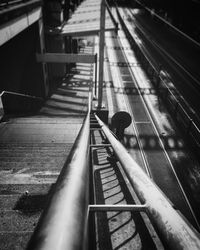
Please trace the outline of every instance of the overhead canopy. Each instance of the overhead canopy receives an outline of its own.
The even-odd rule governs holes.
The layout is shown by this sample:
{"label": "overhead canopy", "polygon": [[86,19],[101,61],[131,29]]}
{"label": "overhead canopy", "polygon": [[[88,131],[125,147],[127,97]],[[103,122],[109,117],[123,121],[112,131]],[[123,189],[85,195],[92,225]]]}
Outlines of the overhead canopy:
{"label": "overhead canopy", "polygon": [[[60,34],[63,36],[80,36],[95,35],[99,33],[100,29],[100,10],[101,0],[87,0],[83,2],[82,3],[73,14],[72,16],[63,26]],[[116,23],[112,21],[114,20],[109,11],[106,11],[106,14],[105,31],[117,30]]]}

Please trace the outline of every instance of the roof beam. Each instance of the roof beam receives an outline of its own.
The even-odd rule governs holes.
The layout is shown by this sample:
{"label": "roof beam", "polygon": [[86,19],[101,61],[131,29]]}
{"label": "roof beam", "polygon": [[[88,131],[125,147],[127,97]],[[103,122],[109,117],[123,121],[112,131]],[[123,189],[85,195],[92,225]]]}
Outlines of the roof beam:
{"label": "roof beam", "polygon": [[[59,34],[62,36],[74,36],[72,37],[87,36],[98,35],[100,31],[99,26],[98,28],[91,30],[87,29],[89,30],[84,29],[86,30],[79,30],[63,31]],[[108,31],[116,31],[116,28],[114,27],[108,27],[110,28],[106,28],[105,31],[105,32]]]}

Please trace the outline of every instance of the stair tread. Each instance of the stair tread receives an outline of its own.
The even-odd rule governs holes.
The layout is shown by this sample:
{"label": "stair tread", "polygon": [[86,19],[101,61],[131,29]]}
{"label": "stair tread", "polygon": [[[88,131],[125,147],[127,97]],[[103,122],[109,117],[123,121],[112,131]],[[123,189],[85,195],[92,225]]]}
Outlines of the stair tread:
{"label": "stair tread", "polygon": [[5,157],[1,157],[0,155],[0,162],[19,162],[19,161],[23,163],[24,162],[29,162],[38,161],[43,162],[48,160],[50,162],[56,162],[60,160],[63,156],[64,155],[58,156],[49,156],[45,155],[45,156],[36,155],[31,157],[30,156],[28,157],[20,156],[16,156],[10,157],[12,156]]}
{"label": "stair tread", "polygon": [[0,184],[0,195],[4,195],[23,194],[28,191],[29,193],[33,195],[34,194],[38,194],[36,193],[42,194],[46,194],[50,191],[53,186],[54,183],[44,183],[40,182],[42,183],[32,184],[5,184]]}
{"label": "stair tread", "polygon": [[8,210],[10,211],[0,211],[0,232],[7,231],[5,232],[14,231],[19,231],[17,230],[24,231],[34,231],[35,226],[36,226],[42,211],[41,208],[39,211],[39,209],[36,211],[30,211],[26,210],[14,211]]}
{"label": "stair tread", "polygon": [[31,236],[32,232],[25,232],[19,231],[17,232],[0,232],[0,249],[5,250],[22,250],[26,249],[27,242],[28,242]]}
{"label": "stair tread", "polygon": [[54,162],[27,162],[23,163],[19,162],[9,162],[9,165],[8,162],[1,162],[0,165],[0,169],[2,170],[6,170],[13,169],[13,171],[16,171],[17,169],[21,169],[25,167],[37,170],[42,168],[42,169],[46,170],[46,168],[53,169],[59,169],[63,167],[62,163],[64,163],[64,160],[57,165],[56,166]]}

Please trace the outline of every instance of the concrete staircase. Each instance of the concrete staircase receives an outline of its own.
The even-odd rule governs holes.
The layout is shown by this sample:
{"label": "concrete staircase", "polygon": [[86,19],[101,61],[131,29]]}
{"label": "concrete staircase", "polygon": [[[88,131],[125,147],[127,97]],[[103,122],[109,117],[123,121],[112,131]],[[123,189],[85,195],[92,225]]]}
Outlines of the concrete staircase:
{"label": "concrete staircase", "polygon": [[49,193],[54,184],[65,161],[75,139],[81,125],[80,121],[74,124],[72,120],[68,123],[62,119],[60,120],[39,118],[41,119],[30,118],[26,119],[22,118],[18,118],[10,121],[5,124],[0,124],[0,214],[0,249],[25,249],[28,240],[36,225],[42,211],[47,202]]}
{"label": "concrete staircase", "polygon": [[32,115],[14,116],[6,117],[0,124],[0,249],[5,250],[18,250],[25,249],[28,242],[42,212],[47,203],[49,195],[60,172],[79,131],[86,113],[87,109],[89,86],[92,79],[92,65],[78,65],[69,78],[67,75],[59,87],[38,112]]}
{"label": "concrete staircase", "polygon": [[0,166],[1,170],[0,185],[0,216],[1,220],[0,227],[0,249],[25,249],[26,244],[37,223],[40,215],[48,199],[48,194],[56,179],[62,166],[62,164],[69,149],[65,144],[53,143],[55,144],[45,143],[41,144],[37,143],[26,143],[22,142],[16,143],[0,143]]}

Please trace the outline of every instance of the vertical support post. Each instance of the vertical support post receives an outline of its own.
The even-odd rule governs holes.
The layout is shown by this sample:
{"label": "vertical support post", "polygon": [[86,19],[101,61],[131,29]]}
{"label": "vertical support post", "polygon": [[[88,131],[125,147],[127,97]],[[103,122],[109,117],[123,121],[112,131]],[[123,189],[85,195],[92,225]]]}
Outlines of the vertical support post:
{"label": "vertical support post", "polygon": [[100,19],[100,32],[99,37],[100,35],[99,42],[99,77],[98,94],[98,108],[101,108],[102,106],[103,89],[104,69],[104,52],[105,34],[105,0],[102,0],[101,4]]}
{"label": "vertical support post", "polygon": [[97,69],[97,53],[95,56],[95,85],[94,92],[96,98],[97,92],[97,72],[98,74]]}
{"label": "vertical support post", "polygon": [[[39,32],[39,49],[41,54],[45,53],[45,47],[44,32],[44,28],[43,21],[42,17],[38,20]],[[43,92],[44,92],[43,96],[44,98],[47,97],[49,90],[49,82],[48,78],[49,80],[48,73],[47,64],[43,62],[42,64],[43,78],[43,83],[44,81],[43,88],[44,89]]]}

